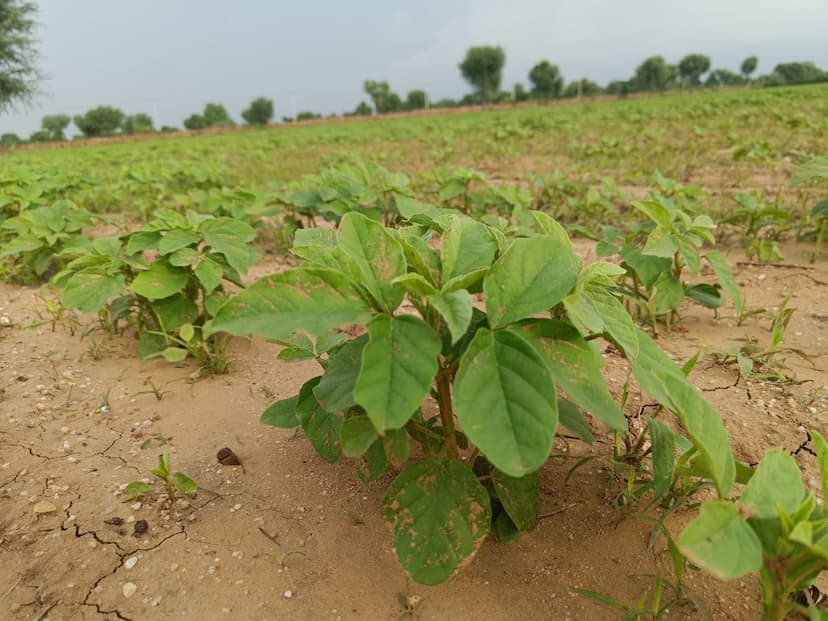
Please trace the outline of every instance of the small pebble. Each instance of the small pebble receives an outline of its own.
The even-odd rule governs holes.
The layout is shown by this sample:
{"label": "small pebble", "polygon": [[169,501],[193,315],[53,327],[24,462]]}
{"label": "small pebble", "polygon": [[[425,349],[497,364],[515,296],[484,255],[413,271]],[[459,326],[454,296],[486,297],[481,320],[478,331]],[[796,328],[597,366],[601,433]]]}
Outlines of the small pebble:
{"label": "small pebble", "polygon": [[293,597],[293,593],[291,590],[287,590],[283,594],[285,598],[290,599]]}
{"label": "small pebble", "polygon": [[134,556],[130,557],[124,561],[123,566],[127,569],[131,569],[136,565],[138,561],[138,557],[137,556]]}
{"label": "small pebble", "polygon": [[125,598],[129,598],[133,596],[137,591],[137,584],[130,582],[125,582],[122,587],[122,591]]}
{"label": "small pebble", "polygon": [[46,501],[42,501],[35,504],[34,509],[35,514],[43,514],[55,512],[58,508],[53,504]]}

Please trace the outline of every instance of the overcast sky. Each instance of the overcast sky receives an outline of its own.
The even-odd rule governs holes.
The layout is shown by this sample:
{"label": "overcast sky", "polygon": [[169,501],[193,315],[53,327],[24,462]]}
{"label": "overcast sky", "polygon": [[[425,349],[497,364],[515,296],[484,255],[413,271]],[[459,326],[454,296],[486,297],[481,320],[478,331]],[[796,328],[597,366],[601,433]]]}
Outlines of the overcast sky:
{"label": "overcast sky", "polygon": [[828,69],[828,0],[510,0],[295,0],[289,3],[277,0],[41,0],[38,21],[43,71],[50,77],[41,85],[44,92],[32,109],[0,115],[0,132],[32,133],[44,114],[66,113],[73,115],[101,104],[115,105],[128,113],[148,112],[162,124],[180,126],[184,118],[211,100],[225,104],[234,119],[258,95],[274,99],[277,117],[292,115],[294,108],[326,113],[350,110],[363,98],[364,79],[386,79],[403,98],[410,89],[424,88],[432,99],[456,98],[469,91],[456,68],[469,45],[502,44],[507,54],[503,85],[508,89],[516,82],[528,83],[527,71],[542,58],[558,64],[566,80],[587,77],[600,83],[631,77],[636,65],[648,55],[661,54],[674,63],[689,51],[710,54],[714,66],[737,70],[743,58],[754,53],[760,58],[758,73],[769,72],[777,62],[808,60]]}

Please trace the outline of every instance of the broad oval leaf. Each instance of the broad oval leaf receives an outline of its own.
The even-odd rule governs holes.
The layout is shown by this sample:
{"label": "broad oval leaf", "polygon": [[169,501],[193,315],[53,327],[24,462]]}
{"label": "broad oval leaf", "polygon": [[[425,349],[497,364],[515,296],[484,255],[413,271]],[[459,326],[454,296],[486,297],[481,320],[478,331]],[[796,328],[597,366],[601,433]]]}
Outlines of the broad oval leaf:
{"label": "broad oval leaf", "polygon": [[762,519],[779,519],[779,507],[790,515],[797,509],[805,496],[805,490],[798,465],[791,455],[780,448],[775,448],[768,451],[759,464],[739,500],[741,504],[751,508],[751,517]]}
{"label": "broad oval leaf", "polygon": [[371,310],[369,304],[347,277],[333,270],[317,268],[297,268],[265,277],[232,298],[222,306],[215,317],[214,326],[216,330],[238,335],[258,333],[270,338],[289,340],[293,332],[302,331],[319,336],[345,324],[365,323],[371,318]]}
{"label": "broad oval leaf", "polygon": [[397,317],[379,315],[368,323],[369,341],[363,350],[360,372],[354,392],[355,401],[362,406],[378,431],[382,434],[388,429],[402,428],[427,395],[438,367],[438,356],[441,350],[441,341],[431,327],[419,318],[405,315]]}
{"label": "broad oval leaf", "polygon": [[604,363],[602,359],[589,345],[575,328],[569,324],[555,320],[547,319],[536,320],[532,319],[512,328],[532,346],[547,361],[551,375],[558,387],[568,394],[573,401],[613,429],[621,430],[626,428],[627,422],[621,410],[609,392],[601,372]]}
{"label": "broad oval leaf", "polygon": [[399,241],[379,223],[355,212],[349,212],[342,218],[338,232],[338,246],[356,262],[362,275],[362,283],[385,312],[393,312],[403,300],[405,289],[401,284],[391,284],[394,279],[405,274],[407,267],[404,251]]}
{"label": "broad oval leaf", "polygon": [[385,519],[393,524],[394,543],[399,561],[405,570],[416,581],[423,584],[438,584],[450,578],[461,564],[468,562],[481,546],[491,528],[491,506],[487,492],[470,469],[457,461],[427,459],[412,465],[394,479],[383,498],[382,508]]}
{"label": "broad oval leaf", "polygon": [[704,503],[701,507],[700,515],[688,525],[678,538],[677,544],[681,552],[695,564],[703,568],[718,578],[725,580],[735,579],[761,569],[763,563],[761,542],[754,531],[739,515],[737,507],[731,502],[721,501]]}
{"label": "broad oval leaf", "polygon": [[368,341],[368,335],[361,335],[342,346],[331,358],[319,383],[314,389],[314,394],[321,406],[331,413],[345,412],[355,405],[354,390],[359,375],[363,349]]}
{"label": "broad oval leaf", "polygon": [[494,264],[485,277],[483,285],[489,322],[494,330],[546,310],[561,302],[576,284],[579,265],[576,256],[569,245],[550,234],[516,240]]}
{"label": "broad oval leaf", "polygon": [[309,440],[319,455],[328,462],[333,463],[337,461],[341,455],[340,434],[343,423],[342,417],[326,411],[319,404],[313,394],[313,390],[320,380],[317,376],[305,383],[301,389],[295,411],[297,418]]}
{"label": "broad oval leaf", "polygon": [[464,216],[450,216],[449,225],[443,234],[440,241],[440,256],[442,264],[441,279],[442,285],[454,279],[491,266],[497,249],[497,243],[490,233],[488,227],[483,224]]}
{"label": "broad oval leaf", "polygon": [[140,272],[129,286],[132,291],[150,300],[162,299],[173,295],[181,290],[187,283],[189,276],[186,269],[170,266],[164,259],[152,263],[148,270]]}
{"label": "broad oval leaf", "polygon": [[557,396],[548,365],[526,341],[512,332],[492,332],[487,329],[479,329],[461,359],[455,382],[455,395],[454,402],[457,416],[468,439],[479,447],[493,465],[510,476],[519,477],[539,469],[549,456],[557,424]]}
{"label": "broad oval leaf", "polygon": [[113,276],[85,273],[81,272],[74,275],[67,282],[62,295],[62,303],[70,308],[74,308],[86,313],[94,313],[100,310],[113,298],[120,294],[125,286],[125,278],[121,273]]}
{"label": "broad oval leaf", "polygon": [[429,303],[440,313],[448,328],[452,338],[452,346],[466,333],[472,318],[473,310],[473,302],[471,294],[465,289],[428,296]]}
{"label": "broad oval leaf", "polygon": [[367,416],[360,415],[351,417],[345,420],[340,431],[340,442],[343,454],[347,457],[358,457],[364,454],[378,438],[377,431]]}
{"label": "broad oval leaf", "polygon": [[239,273],[246,273],[253,258],[248,242],[252,241],[256,235],[255,229],[243,222],[233,218],[219,217],[206,220],[200,224],[199,230],[207,243],[211,245],[214,251],[223,254],[230,266]]}
{"label": "broad oval leaf", "polygon": [[587,283],[581,290],[565,298],[564,303],[569,318],[583,334],[596,333],[606,334],[625,352],[625,356],[630,360],[636,359],[638,349],[638,329],[630,316],[620,302],[606,287]]}
{"label": "broad oval leaf", "polygon": [[540,483],[540,478],[537,472],[528,474],[520,478],[511,477],[494,468],[491,477],[493,486],[498,498],[514,524],[521,531],[527,531],[535,527]]}
{"label": "broad oval leaf", "polygon": [[158,250],[160,255],[166,255],[185,247],[199,243],[201,240],[201,236],[192,231],[179,229],[175,229],[166,233],[161,239],[158,244]]}
{"label": "broad oval leaf", "polygon": [[286,428],[291,429],[299,426],[299,421],[296,414],[296,407],[299,400],[299,395],[276,401],[263,412],[260,417],[260,423],[267,425],[282,428]]}

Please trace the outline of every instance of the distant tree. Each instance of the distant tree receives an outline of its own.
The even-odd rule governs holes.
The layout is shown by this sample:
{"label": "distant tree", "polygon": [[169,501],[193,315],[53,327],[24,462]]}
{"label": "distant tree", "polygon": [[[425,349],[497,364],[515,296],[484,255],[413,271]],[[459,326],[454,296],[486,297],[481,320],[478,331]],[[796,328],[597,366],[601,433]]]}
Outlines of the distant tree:
{"label": "distant tree", "polygon": [[682,58],[678,65],[678,71],[683,85],[687,85],[693,87],[698,87],[701,83],[700,77],[709,70],[711,65],[710,57],[705,55],[694,53],[696,54],[689,54]]}
{"label": "distant tree", "polygon": [[736,73],[726,69],[716,69],[711,71],[705,82],[705,86],[711,87],[728,86],[735,86],[744,84],[745,78]]}
{"label": "distant tree", "polygon": [[225,126],[232,126],[236,124],[230,117],[224,105],[217,103],[206,103],[204,110],[203,115],[208,127]]}
{"label": "distant tree", "polygon": [[183,126],[188,130],[200,130],[208,127],[207,121],[202,114],[193,114],[183,121]]}
{"label": "distant tree", "polygon": [[750,76],[756,69],[758,65],[758,58],[755,56],[748,56],[742,63],[740,67],[741,73],[745,80],[750,80]]}
{"label": "distant tree", "polygon": [[172,126],[163,125],[160,129],[160,133],[171,133],[180,131],[179,128]]}
{"label": "distant tree", "polygon": [[29,142],[33,144],[42,143],[47,143],[52,141],[52,137],[49,131],[41,129],[32,133],[29,138]]}
{"label": "distant tree", "polygon": [[499,46],[476,46],[468,49],[464,60],[460,63],[459,68],[464,79],[472,85],[478,92],[483,103],[488,103],[491,98],[498,90],[500,86],[502,73],[506,58],[503,48]]}
{"label": "distant tree", "polygon": [[781,84],[800,84],[824,81],[828,79],[828,74],[820,69],[812,62],[792,62],[777,64],[773,71],[773,75],[778,77]]}
{"label": "distant tree", "polygon": [[0,111],[5,111],[16,103],[29,104],[38,92],[37,85],[43,76],[37,65],[39,58],[35,45],[37,41],[34,34],[36,23],[34,17],[37,11],[37,5],[33,2],[21,0],[0,0]]}
{"label": "distant tree", "polygon": [[566,98],[570,98],[579,96],[590,97],[596,96],[602,94],[604,91],[600,85],[583,77],[581,80],[570,82],[563,91],[562,96]]}
{"label": "distant tree", "polygon": [[122,133],[130,135],[152,133],[155,131],[152,117],[145,113],[138,113],[136,114],[126,116],[122,124]]}
{"label": "distant tree", "polygon": [[71,122],[71,118],[68,115],[62,114],[44,116],[41,121],[41,128],[49,133],[50,139],[52,141],[62,141],[66,140],[65,131]]}
{"label": "distant tree", "polygon": [[531,97],[530,92],[528,92],[522,83],[516,83],[513,88],[513,100],[517,103],[528,101]]}
{"label": "distant tree", "polygon": [[616,80],[609,83],[606,88],[606,93],[612,95],[624,96],[628,94],[633,90],[630,81],[620,80]]}
{"label": "distant tree", "polygon": [[121,126],[125,115],[121,110],[113,107],[104,105],[87,111],[84,115],[76,115],[74,118],[74,123],[82,133],[84,137],[97,137],[114,135]]}
{"label": "distant tree", "polygon": [[406,101],[406,107],[410,110],[415,110],[424,109],[426,106],[426,102],[427,96],[425,90],[413,90],[408,93]]}
{"label": "distant tree", "polygon": [[271,121],[274,115],[274,105],[272,100],[264,97],[259,97],[251,102],[248,108],[242,112],[242,117],[249,125],[266,125]]}
{"label": "distant tree", "polygon": [[455,107],[459,104],[455,100],[448,98],[443,98],[432,104],[432,107],[441,108],[450,108]]}
{"label": "distant tree", "polygon": [[373,111],[371,105],[363,101],[358,104],[353,113],[353,115],[358,116],[370,116]]}
{"label": "distant tree", "polygon": [[374,109],[377,114],[381,114],[399,111],[402,107],[402,102],[399,96],[391,90],[388,82],[384,81],[366,80],[363,85],[364,91],[372,100],[374,104]]}
{"label": "distant tree", "polygon": [[21,138],[17,134],[13,133],[5,133],[0,136],[0,147],[9,147],[18,145],[22,143]]}
{"label": "distant tree", "polygon": [[640,91],[663,91],[670,87],[676,75],[676,69],[674,65],[669,65],[662,56],[651,56],[643,61],[636,69],[635,75],[633,79],[635,90]]}
{"label": "distant tree", "polygon": [[304,121],[317,119],[321,119],[323,115],[310,111],[302,111],[296,114],[296,121]]}
{"label": "distant tree", "polygon": [[563,88],[564,82],[557,65],[554,65],[545,60],[535,65],[529,72],[529,78],[532,83],[532,96],[538,99],[545,101],[559,97]]}

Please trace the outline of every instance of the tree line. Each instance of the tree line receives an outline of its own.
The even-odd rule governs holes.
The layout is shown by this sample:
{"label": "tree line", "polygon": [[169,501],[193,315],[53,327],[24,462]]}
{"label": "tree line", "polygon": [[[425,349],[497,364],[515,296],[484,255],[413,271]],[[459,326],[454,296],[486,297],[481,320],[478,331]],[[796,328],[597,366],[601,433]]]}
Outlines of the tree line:
{"label": "tree line", "polygon": [[[605,87],[585,77],[566,83],[558,65],[543,59],[528,72],[529,89],[519,82],[509,90],[501,89],[502,73],[507,59],[503,47],[484,45],[469,48],[458,67],[462,76],[475,90],[458,100],[444,99],[432,102],[424,89],[411,90],[404,99],[392,90],[387,80],[366,80],[362,87],[369,100],[361,102],[344,116],[383,114],[429,108],[444,108],[474,104],[515,103],[533,100],[544,102],[562,98],[590,97],[602,94],[619,95],[642,92],[664,92],[669,90],[743,85],[776,86],[828,81],[828,73],[811,62],[792,62],[778,64],[771,73],[753,78],[758,65],[758,58],[752,55],[743,61],[738,72],[723,68],[712,68],[710,56],[698,53],[688,54],[676,64],[669,63],[661,56],[651,56],[640,63],[631,78],[609,82]],[[36,4],[27,0],[0,0],[0,113],[15,103],[30,103],[38,94],[38,84],[43,77],[37,63],[36,39],[34,35]],[[75,116],[56,114],[43,116],[40,128],[24,139],[10,132],[0,136],[0,146],[68,140],[66,133],[72,121],[81,133],[74,138],[86,138],[177,131],[177,127],[165,126],[156,128],[151,115],[144,113],[127,114],[114,106],[102,105]],[[192,114],[181,122],[186,130],[236,125],[222,103],[206,103],[203,111]],[[265,125],[274,121],[274,101],[265,97],[257,97],[240,115],[247,125]],[[282,117],[283,122],[300,121],[321,118],[320,114],[304,110],[293,117]]]}

